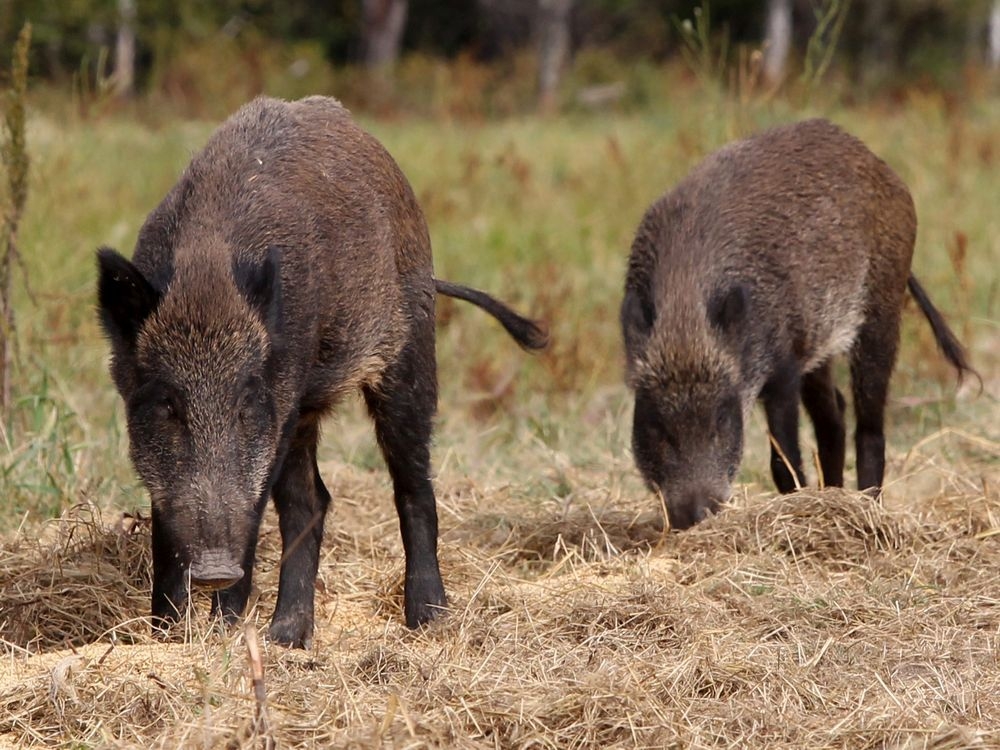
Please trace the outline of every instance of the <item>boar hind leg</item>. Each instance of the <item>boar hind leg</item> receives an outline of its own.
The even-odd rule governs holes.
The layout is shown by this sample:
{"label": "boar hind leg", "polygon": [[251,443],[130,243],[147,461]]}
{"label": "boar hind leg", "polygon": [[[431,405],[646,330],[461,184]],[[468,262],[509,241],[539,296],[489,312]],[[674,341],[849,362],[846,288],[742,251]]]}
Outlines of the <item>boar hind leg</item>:
{"label": "boar hind leg", "polygon": [[272,491],[278,515],[283,549],[277,602],[268,635],[273,641],[297,648],[307,648],[311,643],[314,626],[314,595],[325,516],[331,497],[321,478],[316,461],[316,451],[318,439],[318,422],[317,418],[305,417],[300,422]]}
{"label": "boar hind leg", "polygon": [[899,314],[898,310],[888,315],[875,316],[865,322],[851,351],[851,372],[856,424],[855,440],[858,482],[858,489],[878,496],[884,475],[885,452],[884,415],[889,383],[894,365],[899,333]]}
{"label": "boar hind leg", "polygon": [[833,381],[831,363],[827,361],[817,369],[803,376],[801,394],[803,404],[814,426],[818,450],[823,486],[843,487],[843,476],[846,436],[844,419],[845,401],[842,393],[836,387]]}
{"label": "boar hind leg", "polygon": [[398,361],[388,368],[378,389],[365,389],[365,399],[375,423],[376,435],[391,476],[405,554],[404,608],[406,625],[414,629],[439,615],[447,605],[437,559],[437,519],[434,493],[430,478],[429,448],[433,416],[436,406],[436,389],[433,328],[426,325],[427,331],[419,332],[406,346]]}
{"label": "boar hind leg", "polygon": [[772,441],[770,466],[777,489],[784,494],[804,485],[804,479],[798,439],[798,416],[801,379],[797,365],[791,363],[779,369],[766,384],[761,394],[764,404],[768,428]]}

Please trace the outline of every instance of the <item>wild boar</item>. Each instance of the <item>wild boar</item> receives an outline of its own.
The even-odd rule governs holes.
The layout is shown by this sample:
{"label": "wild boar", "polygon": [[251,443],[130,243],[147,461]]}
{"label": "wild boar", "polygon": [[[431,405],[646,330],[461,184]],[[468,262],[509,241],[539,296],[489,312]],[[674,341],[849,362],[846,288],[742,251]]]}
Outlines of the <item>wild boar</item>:
{"label": "wild boar", "polygon": [[686,529],[726,502],[742,456],[745,419],[757,398],[762,400],[772,441],[771,471],[779,492],[806,484],[797,436],[800,398],[815,428],[822,479],[827,486],[842,486],[845,456],[845,400],[832,379],[831,360],[840,353],[849,352],[854,409],[858,488],[878,494],[884,475],[884,411],[899,338],[901,312],[907,287],[929,321],[942,352],[959,373],[972,372],[963,349],[910,271],[916,231],[915,209],[907,188],[892,170],[858,140],[827,121],[811,120],[771,130],[729,145],[707,157],[685,179],[648,209],[637,231],[629,259],[620,318],[626,352],[626,379],[635,396],[632,443],[636,463],[648,485],[663,496],[671,527]]}
{"label": "wild boar", "polygon": [[314,586],[329,495],[317,468],[316,453],[321,420],[348,392],[362,391],[392,480],[405,554],[404,621],[412,629],[434,618],[447,604],[437,558],[437,516],[428,451],[437,399],[434,322],[435,292],[471,301],[496,317],[523,348],[536,349],[546,345],[542,329],[485,293],[434,279],[428,227],[408,182],[386,150],[334,99],[313,97],[293,103],[260,97],[237,112],[218,129],[141,228],[131,262],[109,248],[99,249],[98,312],[112,349],[111,376],[125,403],[132,463],[152,499],[153,625],[164,630],[185,608],[190,584],[213,589],[213,611],[231,622],[244,612],[250,590],[259,527],[266,502],[272,495],[278,513],[283,552],[277,601],[268,635],[277,642],[303,648],[313,634]]}

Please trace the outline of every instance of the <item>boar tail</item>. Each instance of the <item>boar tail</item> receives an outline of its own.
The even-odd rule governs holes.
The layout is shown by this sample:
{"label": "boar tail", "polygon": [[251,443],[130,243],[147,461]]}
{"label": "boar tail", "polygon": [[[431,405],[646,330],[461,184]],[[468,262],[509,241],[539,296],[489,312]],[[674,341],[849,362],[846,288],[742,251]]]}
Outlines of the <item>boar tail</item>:
{"label": "boar tail", "polygon": [[520,346],[525,349],[536,350],[544,348],[548,342],[548,335],[540,324],[520,315],[503,303],[486,293],[475,289],[441,280],[435,278],[435,288],[437,293],[469,302],[479,307],[497,319]]}
{"label": "boar tail", "polygon": [[941,314],[932,303],[926,292],[911,272],[908,278],[908,289],[922,312],[929,322],[938,345],[945,358],[956,368],[960,383],[966,373],[974,375],[982,388],[982,379],[978,372],[970,365],[964,348],[946,322]]}

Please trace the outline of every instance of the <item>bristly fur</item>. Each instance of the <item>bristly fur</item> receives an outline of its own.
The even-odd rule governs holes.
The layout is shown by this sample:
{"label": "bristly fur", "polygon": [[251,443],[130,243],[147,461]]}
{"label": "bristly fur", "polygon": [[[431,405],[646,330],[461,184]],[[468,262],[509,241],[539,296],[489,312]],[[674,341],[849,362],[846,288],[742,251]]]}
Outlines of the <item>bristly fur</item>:
{"label": "bristly fur", "polygon": [[142,227],[131,262],[107,248],[98,252],[100,317],[112,346],[112,375],[126,405],[132,460],[152,498],[153,618],[157,627],[167,627],[186,606],[188,580],[216,590],[212,609],[230,620],[242,614],[250,592],[258,529],[266,500],[273,496],[279,517],[284,551],[271,639],[302,647],[312,638],[314,585],[329,495],[315,463],[320,420],[349,391],[363,392],[393,483],[406,556],[405,619],[411,628],[431,620],[447,606],[437,559],[437,523],[429,451],[437,388],[434,342],[435,290],[471,301],[497,317],[522,347],[539,348],[546,342],[540,327],[484,293],[433,279],[429,231],[411,188],[391,156],[334,99],[312,97],[293,103],[261,97],[240,110],[218,129]]}
{"label": "bristly fur", "polygon": [[[665,496],[673,525],[688,526],[717,505],[723,475],[736,473],[720,456],[734,456],[743,432],[731,414],[735,398],[745,413],[759,397],[763,401],[775,447],[770,465],[778,488],[784,492],[806,484],[798,444],[798,407],[801,399],[816,428],[822,471],[828,486],[843,483],[845,400],[832,381],[831,358],[849,351],[857,422],[856,443],[859,488],[878,491],[884,474],[884,409],[899,338],[901,308],[907,286],[928,319],[945,356],[961,374],[972,371],[961,346],[910,271],[917,221],[910,193],[895,173],[855,138],[825,120],[812,120],[774,129],[729,145],[706,158],[678,185],[650,207],[637,230],[628,264],[621,318],[626,354],[626,381],[637,393],[633,446],[644,477]],[[723,439],[707,420],[731,424],[735,434]]]}

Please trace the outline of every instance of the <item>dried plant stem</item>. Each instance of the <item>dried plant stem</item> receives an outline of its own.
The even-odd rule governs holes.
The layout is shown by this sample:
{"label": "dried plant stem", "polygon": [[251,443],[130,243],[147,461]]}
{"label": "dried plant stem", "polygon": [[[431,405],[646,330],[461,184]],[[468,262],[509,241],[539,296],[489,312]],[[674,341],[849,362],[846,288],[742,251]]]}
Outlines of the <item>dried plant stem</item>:
{"label": "dried plant stem", "polygon": [[19,263],[18,230],[27,195],[28,160],[25,130],[25,111],[27,84],[28,54],[31,35],[31,23],[25,23],[19,35],[12,54],[11,86],[6,95],[3,134],[0,150],[7,174],[2,211],[2,227],[0,231],[0,408],[6,415],[11,401],[11,371],[15,322],[12,294],[13,268]]}
{"label": "dried plant stem", "polygon": [[244,628],[244,633],[251,673],[255,703],[254,736],[260,740],[260,747],[270,750],[275,747],[275,742],[270,732],[267,711],[267,698],[263,666],[256,629],[253,624],[248,622]]}
{"label": "dried plant stem", "polygon": [[778,442],[772,434],[768,431],[768,437],[771,445],[776,452],[777,452],[783,463],[792,476],[796,490],[801,490],[802,488],[798,475],[785,453]]}

